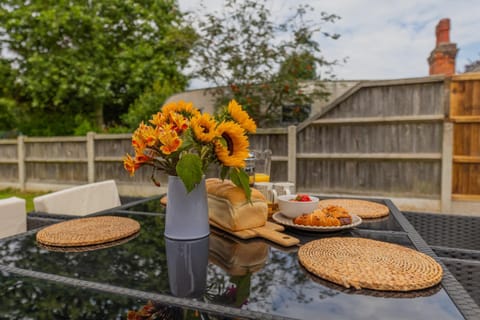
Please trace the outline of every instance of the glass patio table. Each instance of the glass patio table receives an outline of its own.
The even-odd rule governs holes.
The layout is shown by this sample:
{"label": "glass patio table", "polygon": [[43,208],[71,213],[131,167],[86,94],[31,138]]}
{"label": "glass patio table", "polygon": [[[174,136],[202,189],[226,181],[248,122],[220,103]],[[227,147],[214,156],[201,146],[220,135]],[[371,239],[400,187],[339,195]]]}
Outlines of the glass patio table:
{"label": "glass patio table", "polygon": [[[445,267],[441,284],[431,288],[407,293],[348,289],[316,277],[301,266],[297,256],[298,246],[286,248],[262,239],[241,240],[213,227],[208,237],[192,241],[176,241],[163,237],[165,207],[160,204],[159,197],[152,197],[96,214],[130,217],[142,225],[139,235],[126,242],[82,252],[53,251],[39,246],[35,241],[36,230],[0,240],[0,319],[50,319],[67,317],[71,319],[127,319],[128,311],[139,311],[151,301],[150,311],[159,313],[166,319],[379,319],[480,319],[480,309]],[[318,233],[287,228],[285,232],[300,239],[301,244],[323,237],[336,236],[369,238],[403,245],[426,253],[441,262],[390,200],[369,200],[383,203],[389,207],[390,213],[387,218],[369,221],[355,228],[332,233]]]}

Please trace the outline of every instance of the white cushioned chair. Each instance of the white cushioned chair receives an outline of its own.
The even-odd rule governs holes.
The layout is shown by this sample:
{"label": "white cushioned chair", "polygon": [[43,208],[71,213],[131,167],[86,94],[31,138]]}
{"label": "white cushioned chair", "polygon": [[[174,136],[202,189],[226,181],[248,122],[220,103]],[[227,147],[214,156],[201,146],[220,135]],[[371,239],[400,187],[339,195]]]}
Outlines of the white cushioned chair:
{"label": "white cushioned chair", "polygon": [[114,180],[107,180],[105,181],[76,186],[36,197],[33,199],[36,212],[55,214],[81,216],[108,209],[121,205],[121,203],[116,184]]}
{"label": "white cushioned chair", "polygon": [[11,198],[1,199],[0,202],[0,238],[2,238],[13,235],[19,233],[26,232],[27,228],[26,204],[26,200],[16,197],[9,197]]}

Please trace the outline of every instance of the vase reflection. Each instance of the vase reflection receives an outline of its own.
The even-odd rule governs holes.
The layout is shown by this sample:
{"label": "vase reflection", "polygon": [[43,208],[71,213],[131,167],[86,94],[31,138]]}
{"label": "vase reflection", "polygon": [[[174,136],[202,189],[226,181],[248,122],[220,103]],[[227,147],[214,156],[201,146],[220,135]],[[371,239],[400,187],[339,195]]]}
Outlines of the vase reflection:
{"label": "vase reflection", "polygon": [[205,237],[200,239],[184,241],[185,240],[173,240],[165,237],[165,241],[167,261],[169,284],[172,295],[179,297],[199,298],[202,297],[206,289],[207,270],[208,262],[209,237]]}

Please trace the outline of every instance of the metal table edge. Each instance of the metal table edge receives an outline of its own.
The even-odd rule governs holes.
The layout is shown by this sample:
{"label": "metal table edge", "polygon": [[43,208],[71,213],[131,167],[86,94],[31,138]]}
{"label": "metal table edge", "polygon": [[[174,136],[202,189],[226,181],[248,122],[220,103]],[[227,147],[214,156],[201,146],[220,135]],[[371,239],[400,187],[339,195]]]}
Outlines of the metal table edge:
{"label": "metal table edge", "polygon": [[466,319],[480,319],[480,308],[474,301],[464,288],[456,279],[442,261],[419,234],[399,209],[395,206],[391,200],[387,199],[382,199],[389,208],[392,215],[394,215],[396,220],[407,233],[408,236],[414,245],[419,251],[424,253],[436,260],[442,267],[444,273],[442,281],[442,285],[459,310]]}

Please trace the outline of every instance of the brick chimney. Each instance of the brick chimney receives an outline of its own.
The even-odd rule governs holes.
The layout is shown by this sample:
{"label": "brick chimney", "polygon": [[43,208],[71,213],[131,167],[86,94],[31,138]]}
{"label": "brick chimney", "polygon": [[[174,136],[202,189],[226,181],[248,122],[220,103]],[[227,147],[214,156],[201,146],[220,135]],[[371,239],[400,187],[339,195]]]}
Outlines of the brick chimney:
{"label": "brick chimney", "polygon": [[435,49],[431,53],[428,62],[430,67],[429,72],[430,75],[440,74],[444,74],[448,76],[455,74],[455,61],[458,50],[456,44],[450,42],[450,19],[446,18],[439,21],[436,27],[436,45]]}

